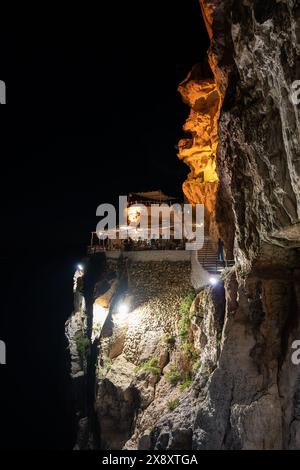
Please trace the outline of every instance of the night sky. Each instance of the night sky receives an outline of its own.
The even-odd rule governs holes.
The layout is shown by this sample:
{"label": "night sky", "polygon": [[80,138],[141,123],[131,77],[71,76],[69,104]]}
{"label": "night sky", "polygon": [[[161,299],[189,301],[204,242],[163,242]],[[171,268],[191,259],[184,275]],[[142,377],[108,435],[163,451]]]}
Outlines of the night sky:
{"label": "night sky", "polygon": [[149,2],[98,2],[98,11],[82,6],[80,11],[71,10],[65,15],[58,11],[50,18],[49,12],[36,12],[40,17],[22,18],[0,33],[1,51],[0,79],[7,84],[7,105],[1,107],[1,268],[0,338],[7,343],[7,366],[0,366],[1,394],[0,416],[1,436],[0,448],[70,448],[73,442],[71,412],[68,406],[64,324],[72,309],[72,277],[75,264],[84,255],[90,232],[96,224],[95,210],[101,202],[116,202],[118,195],[161,188],[167,193],[181,197],[181,186],[188,172],[187,168],[176,156],[176,144],[183,135],[182,126],[189,111],[177,92],[177,87],[195,63],[202,61],[208,46],[208,39],[203,24],[198,0],[153,0]]}

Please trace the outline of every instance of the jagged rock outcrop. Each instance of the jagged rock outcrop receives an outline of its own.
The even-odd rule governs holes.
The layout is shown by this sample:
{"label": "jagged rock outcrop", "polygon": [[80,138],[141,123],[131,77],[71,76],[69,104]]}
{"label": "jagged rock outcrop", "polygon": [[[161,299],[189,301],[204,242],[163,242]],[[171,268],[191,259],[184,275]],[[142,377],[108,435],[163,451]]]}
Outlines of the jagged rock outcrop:
{"label": "jagged rock outcrop", "polygon": [[300,235],[299,214],[300,168],[299,164],[300,148],[299,107],[291,102],[292,83],[300,73],[299,49],[300,45],[296,35],[299,21],[299,9],[296,2],[253,2],[252,7],[243,2],[238,2],[232,11],[231,35],[233,42],[233,52],[234,64],[229,85],[228,99],[220,120],[220,141],[218,157],[219,174],[225,174],[226,190],[232,202],[236,230],[235,237],[238,258],[244,263],[256,256],[262,241],[289,247],[299,246]]}
{"label": "jagged rock outcrop", "polygon": [[[300,285],[299,178],[300,164],[299,107],[291,102],[292,83],[299,77],[299,24],[300,6],[297,1],[233,1],[200,0],[211,41],[209,60],[217,88],[224,96],[219,121],[218,146],[216,163],[219,180],[215,211],[218,230],[229,252],[235,247],[236,267],[225,276],[225,315],[217,360],[205,386],[198,386],[201,371],[194,381],[190,394],[167,419],[163,418],[156,426],[152,443],[154,448],[177,448],[179,441],[189,434],[191,447],[195,449],[300,449],[299,393],[300,389],[300,369],[291,360],[293,340],[300,338]],[[215,336],[215,325],[207,336]],[[209,305],[202,322],[212,309]],[[213,343],[209,350],[214,351]]]}
{"label": "jagged rock outcrop", "polygon": [[[105,257],[98,254],[86,261],[83,265],[78,267],[73,277],[74,311],[65,324],[65,333],[68,341],[70,362],[70,375],[72,382],[72,394],[70,398],[73,402],[76,418],[76,439],[74,445],[74,449],[90,449],[99,447],[99,439],[97,426],[95,426],[94,411],[95,363],[97,359],[97,342],[101,328],[108,313],[108,309],[116,287],[115,275],[108,271]],[[99,319],[99,308],[101,315]]]}
{"label": "jagged rock outcrop", "polygon": [[67,321],[65,327],[66,337],[68,341],[70,360],[70,375],[72,382],[72,397],[69,397],[73,400],[76,417],[77,435],[76,442],[76,448],[86,448],[89,436],[89,432],[87,414],[87,388],[86,375],[87,371],[86,350],[86,345],[84,341],[87,326],[86,303],[83,291],[83,270],[77,269],[74,276],[73,290],[74,296],[74,312]]}
{"label": "jagged rock outcrop", "polygon": [[[274,256],[269,266],[267,259],[257,265],[244,284],[238,284],[235,272],[228,273],[225,282],[226,303],[224,323],[214,314],[210,321],[214,309],[209,303],[204,311],[203,319],[198,316],[197,323],[211,326],[204,329],[205,335],[199,352],[212,367],[209,371],[208,384],[204,388],[198,384],[201,373],[196,377],[191,390],[192,397],[188,398],[177,408],[175,416],[157,424],[155,435],[155,448],[161,448],[167,441],[167,448],[173,448],[173,440],[178,441],[182,427],[191,433],[191,446],[195,449],[266,449],[299,448],[299,429],[297,397],[299,392],[299,370],[291,361],[291,342],[300,335],[299,320],[299,296],[296,292],[300,281],[295,279],[290,266],[299,266],[299,260],[292,252],[288,260],[283,249],[279,248],[282,258],[276,267]],[[189,404],[194,410],[193,418],[185,416]],[[212,293],[204,291],[201,295],[210,299]],[[200,330],[195,339],[200,338],[204,333]],[[274,272],[278,270],[275,278]]]}
{"label": "jagged rock outcrop", "polygon": [[205,219],[207,231],[217,239],[216,229],[214,221],[214,213],[216,194],[218,186],[218,177],[216,171],[217,127],[221,102],[221,97],[211,72],[208,65],[203,67],[201,64],[195,66],[186,79],[180,85],[178,89],[185,103],[189,105],[191,109],[190,115],[183,128],[191,137],[189,138],[181,139],[178,145],[178,157],[184,161],[190,168],[190,172],[187,179],[183,184],[183,192],[190,203],[194,205],[199,203],[205,205]]}

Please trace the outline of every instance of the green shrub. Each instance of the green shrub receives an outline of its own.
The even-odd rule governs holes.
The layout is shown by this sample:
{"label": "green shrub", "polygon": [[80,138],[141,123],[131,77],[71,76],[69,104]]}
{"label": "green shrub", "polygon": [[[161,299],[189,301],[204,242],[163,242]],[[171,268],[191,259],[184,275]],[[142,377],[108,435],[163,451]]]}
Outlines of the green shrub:
{"label": "green shrub", "polygon": [[189,330],[191,322],[190,315],[189,316],[191,306],[193,301],[195,297],[195,293],[191,290],[182,300],[179,309],[180,314],[182,315],[178,323],[178,334],[181,342],[185,342],[188,338]]}
{"label": "green shrub", "polygon": [[185,315],[179,320],[178,325],[178,335],[180,339],[181,342],[183,342],[187,339],[191,322],[191,321],[188,315]]}
{"label": "green shrub", "polygon": [[165,374],[165,377],[166,381],[173,385],[177,385],[181,378],[181,373],[178,368],[172,367],[171,367],[169,371]]}
{"label": "green shrub", "polygon": [[191,374],[189,371],[185,371],[184,374],[182,382],[180,383],[178,387],[181,392],[185,391],[184,390],[192,385],[192,381]]}
{"label": "green shrub", "polygon": [[162,339],[165,344],[167,345],[167,349],[170,350],[175,346],[176,338],[173,336],[169,334],[166,334]]}
{"label": "green shrub", "polygon": [[191,306],[196,294],[195,293],[194,291],[190,291],[182,300],[179,308],[179,312],[184,315],[189,313]]}
{"label": "green shrub", "polygon": [[90,353],[90,343],[89,338],[83,335],[83,334],[79,334],[75,339],[77,349],[80,360],[82,365],[86,362]]}
{"label": "green shrub", "polygon": [[202,365],[202,361],[200,360],[198,360],[193,366],[193,372],[195,373],[200,369]]}
{"label": "green shrub", "polygon": [[199,355],[197,351],[195,350],[194,346],[191,342],[187,341],[184,341],[181,346],[183,351],[188,357],[189,358],[193,360],[193,361],[197,359]]}
{"label": "green shrub", "polygon": [[167,401],[167,406],[169,411],[173,411],[179,406],[180,402],[179,398],[175,398],[177,399]]}
{"label": "green shrub", "polygon": [[142,370],[150,372],[158,377],[160,376],[161,372],[161,371],[158,366],[156,358],[150,358],[148,361],[144,362],[135,369],[136,372],[138,372]]}

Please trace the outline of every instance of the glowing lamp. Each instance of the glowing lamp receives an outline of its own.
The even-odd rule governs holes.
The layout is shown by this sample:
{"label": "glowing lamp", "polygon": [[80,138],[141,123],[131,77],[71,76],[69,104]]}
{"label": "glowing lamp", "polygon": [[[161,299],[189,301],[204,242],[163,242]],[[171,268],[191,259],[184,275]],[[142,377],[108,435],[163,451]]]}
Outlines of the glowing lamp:
{"label": "glowing lamp", "polygon": [[128,209],[128,219],[130,223],[136,223],[139,221],[141,214],[141,208],[140,208],[137,206],[130,206]]}
{"label": "glowing lamp", "polygon": [[98,304],[94,304],[93,309],[93,323],[103,323],[105,318],[106,318],[106,309],[100,305]]}
{"label": "glowing lamp", "polygon": [[214,277],[210,277],[209,281],[211,285],[216,285],[218,283],[218,279]]}
{"label": "glowing lamp", "polygon": [[125,316],[129,311],[129,305],[127,303],[123,302],[124,303],[120,303],[118,307],[118,314],[122,316]]}
{"label": "glowing lamp", "polygon": [[78,270],[83,271],[84,269],[82,264],[78,264],[77,267]]}

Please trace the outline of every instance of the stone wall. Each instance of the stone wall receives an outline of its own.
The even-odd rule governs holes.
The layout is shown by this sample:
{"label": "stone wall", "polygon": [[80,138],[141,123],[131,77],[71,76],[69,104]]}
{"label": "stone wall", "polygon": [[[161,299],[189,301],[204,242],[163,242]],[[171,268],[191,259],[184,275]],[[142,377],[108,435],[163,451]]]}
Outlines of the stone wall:
{"label": "stone wall", "polygon": [[[140,261],[141,255],[137,261],[130,257],[123,259],[123,267],[118,269],[122,271],[120,279],[120,288],[111,309],[109,317],[103,328],[100,339],[100,352],[98,360],[98,377],[97,396],[95,405],[101,431],[101,446],[120,450],[125,445],[129,448],[138,448],[149,436],[150,431],[160,416],[168,412],[167,402],[174,394],[174,388],[164,380],[164,370],[172,360],[172,353],[169,352],[165,337],[176,338],[178,321],[180,317],[179,308],[182,300],[191,289],[191,261]],[[126,316],[119,313],[118,307],[121,302],[129,302],[129,312]],[[143,370],[142,365],[153,361],[155,373],[150,367]],[[116,267],[116,261],[109,260],[110,268]]]}
{"label": "stone wall", "polygon": [[134,262],[149,262],[154,261],[158,262],[162,261],[179,262],[188,262],[191,257],[191,251],[185,250],[147,250],[143,251],[105,251],[107,260],[116,260],[120,257],[121,253],[123,258],[127,259]]}

